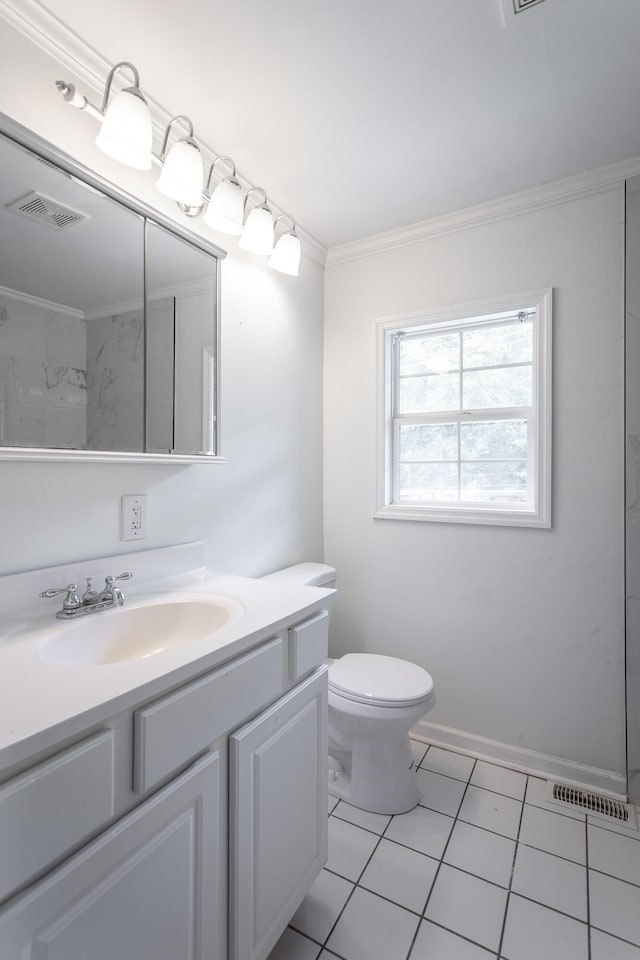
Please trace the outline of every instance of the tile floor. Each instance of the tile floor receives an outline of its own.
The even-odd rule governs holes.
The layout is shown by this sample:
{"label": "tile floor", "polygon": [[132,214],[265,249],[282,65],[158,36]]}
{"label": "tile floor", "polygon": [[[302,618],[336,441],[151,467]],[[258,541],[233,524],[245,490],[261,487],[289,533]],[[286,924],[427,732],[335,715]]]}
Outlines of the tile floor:
{"label": "tile floor", "polygon": [[325,867],[268,960],[495,960],[640,960],[640,833],[566,808],[566,813],[545,803],[546,781],[412,740],[422,797],[419,806],[407,814],[391,817],[367,813],[329,796],[329,859]]}

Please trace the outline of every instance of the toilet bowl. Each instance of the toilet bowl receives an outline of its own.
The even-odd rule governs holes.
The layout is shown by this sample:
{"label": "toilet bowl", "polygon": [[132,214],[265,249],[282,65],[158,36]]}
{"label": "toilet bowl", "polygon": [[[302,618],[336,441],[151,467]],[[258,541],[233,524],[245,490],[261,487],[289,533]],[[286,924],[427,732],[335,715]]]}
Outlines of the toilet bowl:
{"label": "toilet bowl", "polygon": [[407,661],[383,655],[350,653],[331,664],[329,671],[329,753],[334,761],[330,766],[329,792],[360,808],[383,814],[396,814],[410,811],[419,801],[417,778],[408,736],[409,731],[434,705],[435,697],[433,680],[427,671]]}
{"label": "toilet bowl", "polygon": [[[328,681],[329,793],[357,807],[379,814],[399,814],[413,809],[419,801],[418,783],[408,736],[409,731],[435,704],[434,682],[426,670],[405,660],[376,654],[350,653],[330,663]],[[336,569],[323,564],[304,563],[272,573],[263,579],[286,583],[328,587],[335,587]]]}

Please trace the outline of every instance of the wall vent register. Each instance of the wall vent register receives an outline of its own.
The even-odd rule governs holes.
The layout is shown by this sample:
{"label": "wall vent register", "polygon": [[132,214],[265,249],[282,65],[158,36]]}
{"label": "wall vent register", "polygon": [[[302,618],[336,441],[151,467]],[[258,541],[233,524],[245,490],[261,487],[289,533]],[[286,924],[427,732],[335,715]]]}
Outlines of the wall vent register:
{"label": "wall vent register", "polygon": [[543,0],[513,0],[513,5],[514,13],[516,14],[520,13],[529,8],[537,5],[543,2]]}

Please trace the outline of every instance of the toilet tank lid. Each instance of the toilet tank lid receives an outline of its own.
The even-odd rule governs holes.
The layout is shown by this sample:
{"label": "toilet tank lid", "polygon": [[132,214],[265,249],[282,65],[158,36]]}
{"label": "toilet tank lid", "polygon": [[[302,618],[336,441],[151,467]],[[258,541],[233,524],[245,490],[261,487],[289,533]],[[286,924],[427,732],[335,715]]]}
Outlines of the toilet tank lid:
{"label": "toilet tank lid", "polygon": [[336,577],[336,569],[323,563],[311,562],[303,562],[274,572],[261,578],[262,580],[300,585],[321,586],[334,585]]}

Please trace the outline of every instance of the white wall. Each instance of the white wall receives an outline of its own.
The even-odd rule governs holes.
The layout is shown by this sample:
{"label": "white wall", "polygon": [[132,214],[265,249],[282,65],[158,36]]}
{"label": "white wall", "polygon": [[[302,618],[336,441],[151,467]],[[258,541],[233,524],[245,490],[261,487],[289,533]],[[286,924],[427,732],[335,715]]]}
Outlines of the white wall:
{"label": "white wall", "polygon": [[[226,465],[179,466],[0,462],[0,574],[68,560],[128,551],[131,545],[119,541],[119,497],[125,493],[147,493],[149,535],[140,549],[199,539],[206,541],[208,563],[219,570],[252,575],[305,559],[322,558],[321,487],[322,267],[304,257],[299,279],[276,274],[262,260],[240,254],[233,240],[232,251],[222,266],[222,453],[229,459]],[[0,110],[149,204],[176,218],[178,208],[155,190],[153,174],[127,170],[100,153],[93,142],[98,127],[90,117],[65,105],[55,88],[56,79],[76,79],[30,41],[0,19]]]}
{"label": "white wall", "polygon": [[[624,775],[623,569],[623,189],[621,185],[590,196],[346,262],[336,262],[327,269],[325,293],[325,555],[337,567],[340,596],[332,621],[332,652],[367,651],[403,656],[427,668],[436,681],[437,705],[427,720],[473,735]],[[553,456],[553,529],[541,530],[373,519],[374,323],[377,318],[549,286],[554,287]],[[590,772],[581,770],[577,778],[589,780]]]}

